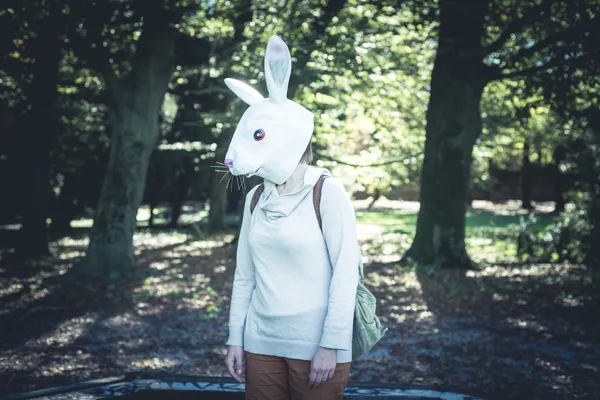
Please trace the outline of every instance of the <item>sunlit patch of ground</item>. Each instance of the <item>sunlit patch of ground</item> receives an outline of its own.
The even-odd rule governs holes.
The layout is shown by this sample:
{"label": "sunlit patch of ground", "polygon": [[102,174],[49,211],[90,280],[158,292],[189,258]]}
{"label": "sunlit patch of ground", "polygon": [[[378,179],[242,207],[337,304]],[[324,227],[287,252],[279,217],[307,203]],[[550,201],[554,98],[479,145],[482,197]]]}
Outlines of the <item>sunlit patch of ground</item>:
{"label": "sunlit patch of ground", "polygon": [[[475,200],[471,203],[472,209],[486,211],[494,212],[501,215],[522,215],[528,212],[521,207],[521,201],[511,200],[504,202],[494,202],[483,200]],[[418,201],[399,201],[382,198],[377,201],[373,207],[373,211],[403,211],[418,212],[420,205]],[[554,202],[533,202],[532,205],[536,213],[549,213],[554,211]],[[355,208],[359,210],[366,210],[370,203],[370,199],[354,201]]]}
{"label": "sunlit patch of ground", "polygon": [[[504,208],[491,205],[471,210],[467,218],[469,252],[476,261],[487,261],[480,270],[463,273],[399,267],[396,262],[411,243],[416,221],[415,205],[397,202],[377,211],[366,211],[357,206],[360,239],[365,258],[367,283],[379,300],[378,313],[389,331],[379,345],[353,364],[352,379],[414,384],[482,395],[489,399],[595,399],[600,390],[600,321],[597,317],[599,292],[583,266],[555,264],[525,265],[517,263],[514,230],[521,217],[509,204]],[[228,305],[234,270],[232,234],[205,237],[195,229],[171,230],[140,230],[135,236],[137,255],[145,276],[137,281],[117,283],[84,299],[71,299],[62,295],[70,289],[61,285],[61,278],[83,254],[88,243],[84,234],[52,242],[56,262],[18,279],[2,272],[0,284],[0,393],[30,390],[133,371],[163,371],[169,374],[226,376],[223,360],[227,330]],[[539,218],[538,225],[547,224],[550,219]]]}
{"label": "sunlit patch of ground", "polygon": [[491,267],[480,271],[463,274],[452,271],[434,273],[394,267],[376,263],[369,270],[368,277],[370,286],[380,301],[378,312],[390,330],[379,346],[355,364],[353,376],[358,379],[450,385],[464,392],[480,393],[488,398],[507,399],[546,399],[550,398],[593,399],[600,389],[600,383],[595,378],[600,370],[600,325],[594,317],[598,304],[597,293],[584,267],[564,265],[534,265],[511,268]]}
{"label": "sunlit patch of ground", "polygon": [[[208,210],[205,208],[204,203],[198,202],[190,202],[182,207],[182,214],[179,220],[180,224],[185,225],[197,223],[203,220],[208,214]],[[161,206],[154,209],[154,225],[161,226],[168,224],[170,221],[170,211],[166,206]],[[139,226],[147,226],[150,218],[150,209],[147,205],[143,205],[138,210],[136,218]],[[93,216],[91,214],[77,219],[71,222],[71,226],[75,228],[90,228],[93,224]],[[13,225],[18,229],[19,225]]]}
{"label": "sunlit patch of ground", "polygon": [[[505,209],[490,202],[476,201],[473,208],[466,214],[466,239],[467,249],[474,262],[497,263],[514,263],[519,261],[517,255],[517,236],[519,227],[527,217],[513,202],[508,203]],[[395,262],[410,246],[414,236],[418,212],[418,203],[410,202],[393,202],[385,200],[377,203],[379,207],[372,211],[365,210],[361,204],[356,205],[357,209],[356,213],[359,226],[359,238],[366,243],[363,248],[366,262]],[[541,214],[536,219],[531,228],[541,230],[547,226],[553,221],[553,217]],[[537,207],[544,210],[551,207],[543,203]]]}

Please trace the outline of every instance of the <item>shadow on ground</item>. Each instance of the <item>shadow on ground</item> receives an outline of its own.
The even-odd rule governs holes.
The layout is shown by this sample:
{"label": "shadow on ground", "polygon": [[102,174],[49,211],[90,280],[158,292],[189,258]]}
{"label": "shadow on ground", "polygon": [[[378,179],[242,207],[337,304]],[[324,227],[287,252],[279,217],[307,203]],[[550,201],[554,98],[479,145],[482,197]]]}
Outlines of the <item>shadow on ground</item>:
{"label": "shadow on ground", "polygon": [[600,370],[600,324],[592,317],[599,304],[587,270],[579,266],[533,266],[509,268],[492,267],[478,272],[413,270],[400,268],[393,264],[373,264],[369,269],[368,278],[380,302],[379,311],[391,329],[381,344],[368,358],[370,372],[375,379],[390,379],[385,370],[394,370],[392,379],[407,382],[421,382],[430,387],[441,385],[447,389],[475,394],[490,399],[546,399],[550,398],[595,399],[600,391],[600,386],[595,378]]}
{"label": "shadow on ground", "polygon": [[[600,372],[600,322],[593,312],[598,309],[598,288],[594,287],[584,267],[568,265],[492,266],[469,272],[411,270],[373,258],[366,267],[367,283],[379,300],[378,313],[390,330],[379,345],[352,365],[351,380],[418,385],[424,388],[473,394],[489,399],[595,399],[600,391],[600,383],[595,378]],[[45,266],[23,273],[2,266],[0,273],[0,327],[0,394],[20,392],[138,371],[151,371],[172,375],[227,376],[223,359],[227,328],[228,306],[234,268],[232,234],[200,238],[187,231],[142,230],[136,234],[135,243],[143,274],[137,279],[102,288],[93,287],[83,295],[73,296],[70,268],[83,254],[86,244],[85,236],[74,236],[53,241],[52,248],[58,256]],[[389,250],[381,240],[366,243],[362,246],[397,258],[399,245]],[[385,226],[388,232],[411,227],[395,222]]]}
{"label": "shadow on ground", "polygon": [[[138,257],[142,273],[139,277],[106,286],[91,283],[83,292],[81,282],[74,282],[71,266],[78,261],[78,257],[64,259],[56,258],[51,266],[39,266],[26,274],[3,263],[0,284],[1,305],[0,326],[5,327],[0,334],[0,394],[25,391],[127,372],[161,370],[170,373],[186,372],[223,375],[221,339],[226,332],[224,319],[226,293],[231,287],[232,246],[228,244],[233,235],[225,235],[205,241],[194,240],[188,233],[174,232],[158,233],[154,230],[136,234],[136,248],[140,250]],[[86,243],[72,236],[61,243],[55,243],[59,254],[82,254]],[[73,285],[78,283],[78,290],[73,290]]]}

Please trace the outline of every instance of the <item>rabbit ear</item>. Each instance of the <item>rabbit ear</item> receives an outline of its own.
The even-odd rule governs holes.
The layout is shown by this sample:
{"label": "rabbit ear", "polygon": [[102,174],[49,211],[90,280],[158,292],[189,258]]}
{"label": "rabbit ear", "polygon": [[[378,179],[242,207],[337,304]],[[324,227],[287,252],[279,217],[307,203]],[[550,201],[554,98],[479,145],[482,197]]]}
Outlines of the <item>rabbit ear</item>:
{"label": "rabbit ear", "polygon": [[242,100],[248,105],[252,105],[264,99],[264,97],[256,90],[247,84],[238,80],[230,78],[226,78],[225,83],[231,91],[232,91]]}
{"label": "rabbit ear", "polygon": [[291,58],[289,50],[287,46],[283,40],[277,36],[272,36],[269,40],[267,46],[264,64],[266,82],[269,94],[269,100],[275,103],[283,103],[287,98],[287,92],[291,71]]}

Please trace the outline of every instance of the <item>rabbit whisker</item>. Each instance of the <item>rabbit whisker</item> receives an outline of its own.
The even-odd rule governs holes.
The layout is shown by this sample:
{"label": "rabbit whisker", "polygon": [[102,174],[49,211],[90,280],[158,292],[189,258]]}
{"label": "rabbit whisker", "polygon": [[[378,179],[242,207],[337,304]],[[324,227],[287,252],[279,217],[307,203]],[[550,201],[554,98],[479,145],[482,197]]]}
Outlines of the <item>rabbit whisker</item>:
{"label": "rabbit whisker", "polygon": [[228,174],[226,174],[228,173],[224,174],[222,178],[220,179],[219,183],[220,183],[224,180],[225,176],[226,178]]}

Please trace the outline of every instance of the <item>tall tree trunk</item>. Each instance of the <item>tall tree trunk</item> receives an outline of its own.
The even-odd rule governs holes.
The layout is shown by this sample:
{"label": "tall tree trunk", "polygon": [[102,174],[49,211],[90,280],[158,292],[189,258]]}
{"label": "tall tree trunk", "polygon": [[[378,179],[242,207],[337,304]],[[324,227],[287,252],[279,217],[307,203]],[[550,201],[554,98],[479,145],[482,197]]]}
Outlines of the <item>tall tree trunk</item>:
{"label": "tall tree trunk", "polygon": [[563,174],[560,169],[560,166],[566,157],[567,153],[566,147],[562,145],[555,146],[553,157],[554,161],[554,172],[555,176],[554,181],[554,186],[553,190],[555,206],[554,211],[555,214],[560,214],[565,210],[566,202],[564,195],[565,191],[565,178]]}
{"label": "tall tree trunk", "polygon": [[151,199],[148,205],[149,209],[149,213],[148,226],[149,228],[153,228],[154,226],[154,212],[157,206],[156,198],[151,198]]}
{"label": "tall tree trunk", "polygon": [[81,172],[77,171],[75,172],[67,173],[64,178],[64,183],[56,202],[55,212],[53,213],[51,229],[54,233],[62,234],[68,232],[71,227],[70,223],[77,214],[82,212],[84,209],[83,205],[81,204],[82,200],[79,195],[79,187],[81,184]]}
{"label": "tall tree trunk", "polygon": [[25,185],[25,194],[21,238],[17,251],[24,258],[35,259],[49,254],[47,231],[47,220],[51,214],[51,206],[54,201],[54,194],[50,183],[51,177],[50,152],[54,145],[58,131],[58,118],[55,109],[58,98],[59,63],[62,56],[61,52],[62,48],[59,39],[61,32],[59,15],[57,9],[53,7],[40,23],[38,35],[33,41],[32,45],[35,55],[35,63],[32,70],[33,78],[28,92],[30,109],[24,116],[20,125],[23,130],[21,159]]}
{"label": "tall tree trunk", "polygon": [[521,186],[522,208],[532,212],[533,206],[531,200],[532,199],[531,194],[532,190],[531,185],[532,185],[531,174],[530,147],[530,143],[527,141],[525,141],[523,149],[523,153],[521,175]]}
{"label": "tall tree trunk", "polygon": [[171,218],[168,226],[171,228],[177,228],[182,212],[183,206],[190,190],[191,181],[194,173],[194,167],[191,160],[186,157],[181,167],[181,169],[177,177],[177,183],[170,203],[171,207]]}
{"label": "tall tree trunk", "polygon": [[600,243],[600,170],[598,176],[592,187],[592,198],[588,215],[588,217],[592,227],[587,247],[586,259],[585,262],[587,266],[594,269],[600,273],[600,246],[597,245]]}
{"label": "tall tree trunk", "polygon": [[111,127],[111,145],[108,165],[90,236],[90,241],[86,256],[79,268],[84,274],[104,278],[126,275],[136,269],[133,242],[137,212],[142,200],[150,157],[157,143],[159,135],[159,113],[174,67],[174,45],[175,33],[169,26],[167,21],[161,20],[158,13],[150,14],[145,17],[144,24],[131,72],[125,79],[118,79],[114,76],[108,75],[109,85],[114,102],[109,106],[109,115]]}
{"label": "tall tree trunk", "polygon": [[488,2],[479,0],[440,1],[440,16],[439,43],[431,79],[431,93],[427,116],[426,137],[424,159],[421,175],[420,202],[416,233],[412,246],[404,257],[422,264],[434,264],[443,268],[470,268],[471,262],[465,247],[465,216],[472,161],[472,149],[482,129],[482,124],[479,107],[487,76],[487,69],[481,61],[482,49],[481,40],[483,33],[484,20],[488,10]]}
{"label": "tall tree trunk", "polygon": [[[600,281],[600,246],[598,245],[600,242],[600,169],[597,164],[592,167],[596,169],[594,182],[591,182],[591,192],[592,198],[588,215],[589,221],[592,227],[588,240],[586,257],[585,262],[587,266],[594,269],[596,278]],[[590,126],[596,146],[593,150],[600,159],[600,144],[600,108],[590,108],[589,116]]]}
{"label": "tall tree trunk", "polygon": [[160,191],[159,187],[162,180],[160,176],[160,168],[156,168],[156,161],[154,158],[157,154],[156,149],[151,156],[147,173],[147,177],[142,202],[146,202],[148,204],[149,212],[148,227],[150,228],[154,227],[154,211],[157,207],[160,201],[159,196]]}

